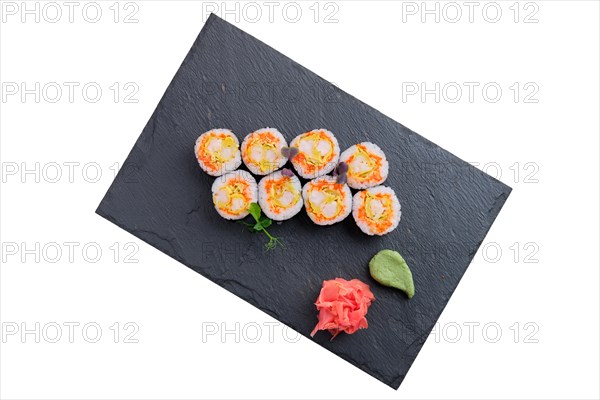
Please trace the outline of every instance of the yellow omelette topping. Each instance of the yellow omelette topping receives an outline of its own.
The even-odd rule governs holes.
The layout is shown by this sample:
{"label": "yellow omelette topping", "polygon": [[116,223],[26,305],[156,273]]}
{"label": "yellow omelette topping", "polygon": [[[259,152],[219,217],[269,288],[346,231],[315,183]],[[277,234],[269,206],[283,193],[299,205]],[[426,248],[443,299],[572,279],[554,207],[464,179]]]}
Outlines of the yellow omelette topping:
{"label": "yellow omelette topping", "polygon": [[393,206],[392,196],[388,193],[379,193],[373,194],[368,191],[364,191],[361,195],[363,200],[363,207],[358,209],[358,215],[359,219],[367,223],[374,232],[385,232],[392,224],[391,214],[393,214],[392,204]]}
{"label": "yellow omelette topping", "polygon": [[234,138],[227,134],[223,133],[210,132],[210,133],[202,138],[198,147],[197,158],[203,162],[206,167],[214,171],[219,170],[221,165],[231,160],[236,157],[239,151],[237,144]]}
{"label": "yellow omelette topping", "polygon": [[[316,166],[320,166],[330,161],[333,153],[334,147],[329,136],[327,136],[324,132],[320,131],[313,131],[305,134],[300,140],[302,142],[307,141],[311,142],[311,152],[302,152],[305,162]],[[319,150],[318,145],[321,140],[325,140],[329,143],[328,150],[324,155]]]}
{"label": "yellow omelette topping", "polygon": [[384,162],[383,158],[381,156],[371,153],[366,146],[362,144],[358,144],[356,147],[356,151],[347,159],[348,169],[348,177],[360,182],[379,182],[384,180],[381,174],[381,168]]}
{"label": "yellow omelette topping", "polygon": [[368,192],[367,191],[365,202],[365,211],[368,218],[372,220],[383,220],[387,219],[388,214],[392,211],[392,201],[389,195],[380,194],[376,197]]}
{"label": "yellow omelette topping", "polygon": [[359,172],[355,172],[355,174],[361,177],[366,177],[374,170],[376,166],[376,162],[372,158],[369,152],[362,146],[357,146],[357,152],[355,153],[355,157],[361,157],[365,161],[366,167],[363,171]]}
{"label": "yellow omelette topping", "polygon": [[262,173],[274,170],[278,164],[278,160],[280,156],[278,148],[281,140],[271,132],[261,132],[253,135],[247,142],[247,149],[245,153],[246,162],[256,165]]}
{"label": "yellow omelette topping", "polygon": [[325,221],[334,219],[343,212],[346,206],[344,202],[345,195],[343,192],[343,185],[326,181],[318,181],[320,182],[313,183],[308,197],[307,202],[315,218],[319,221]]}
{"label": "yellow omelette topping", "polygon": [[265,188],[268,194],[270,207],[276,214],[295,205],[300,199],[300,191],[294,186],[290,177],[285,176],[277,180],[269,179],[266,183]]}
{"label": "yellow omelette topping", "polygon": [[246,211],[250,204],[251,197],[249,184],[244,179],[232,178],[214,194],[214,204],[220,209],[232,215],[238,215]]}

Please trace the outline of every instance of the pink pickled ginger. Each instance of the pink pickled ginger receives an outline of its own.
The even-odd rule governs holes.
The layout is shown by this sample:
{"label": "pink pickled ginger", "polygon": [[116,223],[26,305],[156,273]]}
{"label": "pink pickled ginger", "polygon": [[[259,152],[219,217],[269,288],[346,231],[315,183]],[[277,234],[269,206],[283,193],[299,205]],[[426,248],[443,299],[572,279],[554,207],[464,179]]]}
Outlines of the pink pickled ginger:
{"label": "pink pickled ginger", "polygon": [[375,299],[368,285],[357,279],[353,279],[349,281],[341,278],[337,278],[333,280],[323,281],[323,286],[315,304],[319,312],[319,321],[311,333],[311,337],[315,335],[318,330],[328,330],[333,335],[332,340],[341,332],[352,334],[358,330],[368,327],[368,323],[365,317],[369,306]]}

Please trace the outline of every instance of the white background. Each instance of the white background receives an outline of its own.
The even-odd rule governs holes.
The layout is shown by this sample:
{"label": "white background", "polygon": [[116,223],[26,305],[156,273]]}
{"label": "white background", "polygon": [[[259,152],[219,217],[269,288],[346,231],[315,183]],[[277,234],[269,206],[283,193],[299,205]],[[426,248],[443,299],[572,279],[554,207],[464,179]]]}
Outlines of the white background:
{"label": "white background", "polygon": [[[514,190],[484,242],[486,254],[481,248],[441,317],[439,329],[428,340],[397,392],[318,346],[277,324],[269,341],[270,317],[93,213],[114,177],[115,164],[124,160],[203,25],[207,8],[223,3],[138,1],[131,5],[98,2],[103,13],[97,24],[84,20],[81,1],[69,23],[68,7],[58,1],[63,19],[51,24],[57,12],[38,2],[40,21],[30,14],[21,22],[22,2],[3,2],[1,37],[1,153],[2,169],[1,214],[1,313],[2,327],[0,391],[3,398],[163,398],[247,397],[280,398],[599,398],[599,352],[598,165],[599,131],[599,4],[594,1],[571,2],[541,1],[530,3],[497,2],[502,14],[494,24],[496,5],[478,4],[470,21],[466,4],[438,3],[439,23],[431,13],[421,22],[422,2],[336,2],[330,5],[300,2],[301,20],[292,24],[293,9],[284,17],[280,2],[270,23],[266,4],[257,2],[263,14],[259,22],[245,20],[256,15],[242,3],[226,19],[362,100],[462,158],[499,177]],[[54,91],[21,97],[21,83],[32,89],[38,81],[42,87],[53,81],[64,88],[62,98],[53,104]],[[429,89],[440,83],[440,99],[406,93],[424,82]],[[103,88],[96,104],[84,98],[80,89],[90,81]],[[99,324],[102,337],[93,344],[94,329],[81,333],[84,323]],[[492,88],[484,98],[481,88],[486,85],[503,90],[497,102]],[[39,344],[34,334],[21,335],[22,328],[32,329],[40,323]],[[64,82],[78,82],[71,103]],[[464,81],[478,83],[471,103]],[[461,99],[452,103],[455,85],[464,86]],[[71,344],[66,322],[78,322]],[[125,95],[137,89],[136,103],[125,102]],[[134,11],[138,23],[124,23],[123,18]],[[54,344],[55,324],[62,326],[62,337]],[[77,242],[72,259],[64,242]],[[468,322],[480,324],[469,338]],[[116,100],[110,86],[117,82],[120,90]],[[65,162],[75,162],[72,180]],[[35,169],[38,162],[39,173],[22,174],[24,168]],[[220,335],[222,327],[235,331],[239,334]],[[103,251],[97,262],[93,261],[95,247]],[[453,24],[457,5],[463,17]],[[87,7],[88,19],[94,19],[94,9]],[[323,21],[332,11],[334,22]],[[102,176],[94,183],[98,165]]]}

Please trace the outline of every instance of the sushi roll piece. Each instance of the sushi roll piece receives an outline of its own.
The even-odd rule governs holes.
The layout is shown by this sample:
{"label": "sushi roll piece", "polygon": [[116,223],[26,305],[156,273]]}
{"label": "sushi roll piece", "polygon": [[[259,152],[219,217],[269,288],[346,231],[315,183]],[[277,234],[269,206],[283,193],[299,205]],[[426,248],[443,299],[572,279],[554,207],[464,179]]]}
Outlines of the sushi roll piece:
{"label": "sushi roll piece", "polygon": [[241,164],[241,157],[239,147],[239,142],[236,136],[229,129],[212,129],[199,136],[195,143],[194,152],[197,160],[203,171],[212,176],[220,176],[228,172],[236,170]]}
{"label": "sushi roll piece", "polygon": [[370,142],[363,142],[352,146],[343,152],[340,157],[340,162],[344,162],[348,165],[347,178],[347,183],[351,188],[358,189],[363,189],[376,186],[381,184],[387,179],[389,168],[389,164],[383,151],[376,145]]}
{"label": "sushi roll piece", "polygon": [[303,205],[302,192],[302,187],[299,179],[287,168],[282,171],[277,171],[262,178],[258,185],[258,201],[261,208],[265,215],[271,219],[277,221],[281,221],[289,219],[294,216],[301,210]]}
{"label": "sushi roll piece", "polygon": [[333,133],[325,129],[317,129],[299,135],[290,142],[290,147],[295,147],[298,151],[296,155],[291,158],[292,164],[300,176],[306,179],[313,179],[319,176],[325,175],[332,171],[338,163],[340,152],[339,144]]}
{"label": "sushi roll piece", "polygon": [[342,221],[350,214],[352,206],[352,195],[350,189],[347,184],[337,183],[337,178],[329,176],[323,176],[315,179],[305,184],[303,191],[303,195],[306,212],[312,221],[318,225],[330,225]]}
{"label": "sushi roll piece", "polygon": [[241,146],[242,158],[244,163],[251,172],[257,175],[266,175],[275,171],[283,166],[287,160],[282,154],[281,149],[288,146],[284,137],[277,129],[271,128],[263,128],[249,134],[244,139]]}
{"label": "sushi roll piece", "polygon": [[251,203],[257,202],[258,194],[258,190],[256,180],[249,172],[241,170],[237,170],[216,178],[212,186],[212,190],[213,202],[216,210],[223,218],[231,220],[237,220],[245,218],[249,213],[249,208]]}
{"label": "sushi roll piece", "polygon": [[369,235],[383,235],[388,233],[395,229],[398,225],[401,217],[401,207],[393,189],[385,186],[377,186],[360,191],[355,194],[353,199],[352,214],[359,228],[365,233]]}

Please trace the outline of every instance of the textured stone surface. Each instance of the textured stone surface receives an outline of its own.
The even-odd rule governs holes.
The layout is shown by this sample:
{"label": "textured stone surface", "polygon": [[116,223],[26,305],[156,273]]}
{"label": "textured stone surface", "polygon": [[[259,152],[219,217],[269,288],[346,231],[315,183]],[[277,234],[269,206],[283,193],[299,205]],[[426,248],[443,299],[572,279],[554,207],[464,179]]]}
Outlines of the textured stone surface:
{"label": "textured stone surface", "polygon": [[[332,85],[283,55],[217,17],[211,16],[181,66],[96,212],[306,336],[317,323],[314,303],[323,280],[339,277],[360,279],[369,284],[376,298],[368,313],[369,329],[352,335],[341,335],[331,342],[329,332],[319,332],[313,340],[393,388],[399,386],[510,192],[510,188]],[[337,135],[342,150],[358,142],[367,140],[381,145],[389,158],[391,174],[386,184],[396,190],[402,205],[403,216],[399,228],[384,237],[369,237],[359,231],[351,217],[332,227],[319,227],[312,224],[304,211],[290,221],[270,227],[270,231],[284,240],[287,248],[263,253],[264,236],[247,232],[241,225],[221,219],[212,207],[210,189],[212,179],[200,170],[193,155],[194,141],[201,132],[217,127],[231,128],[242,139],[248,132],[266,126],[277,127],[290,141],[296,134],[315,128],[328,128]],[[409,301],[403,292],[377,284],[368,274],[368,260],[385,247],[399,251],[412,269],[416,288],[416,295]]]}

